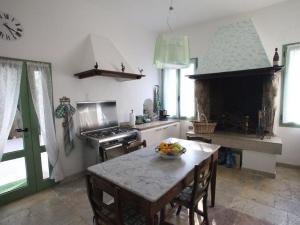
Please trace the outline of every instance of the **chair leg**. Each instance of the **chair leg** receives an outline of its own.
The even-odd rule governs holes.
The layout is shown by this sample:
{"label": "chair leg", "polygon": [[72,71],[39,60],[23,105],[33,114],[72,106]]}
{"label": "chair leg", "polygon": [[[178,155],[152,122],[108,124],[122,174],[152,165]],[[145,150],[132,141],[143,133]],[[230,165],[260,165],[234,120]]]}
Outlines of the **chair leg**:
{"label": "chair leg", "polygon": [[98,220],[96,216],[93,216],[93,225],[100,225]]}
{"label": "chair leg", "polygon": [[170,202],[171,209],[172,208],[176,207],[174,206],[176,205],[172,202]]}
{"label": "chair leg", "polygon": [[205,224],[209,225],[207,224],[209,224],[208,215],[207,200],[207,195],[205,195],[203,199],[203,208],[204,220]]}
{"label": "chair leg", "polygon": [[189,223],[190,225],[194,225],[195,224],[194,217],[194,209],[189,209]]}
{"label": "chair leg", "polygon": [[182,206],[180,205],[179,204],[176,214],[177,216],[180,215],[181,210]]}

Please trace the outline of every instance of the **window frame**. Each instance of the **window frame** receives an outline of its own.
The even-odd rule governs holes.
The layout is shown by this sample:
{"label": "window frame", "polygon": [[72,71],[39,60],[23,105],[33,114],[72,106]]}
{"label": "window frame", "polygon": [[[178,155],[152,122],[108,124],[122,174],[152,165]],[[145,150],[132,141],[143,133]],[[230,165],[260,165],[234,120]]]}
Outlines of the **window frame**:
{"label": "window frame", "polygon": [[284,44],[282,47],[282,65],[284,65],[281,75],[281,84],[280,106],[279,125],[281,127],[300,128],[300,124],[294,123],[293,122],[291,123],[283,122],[283,118],[284,96],[284,90],[286,79],[286,59],[288,47],[294,45],[299,45],[300,43],[300,42],[296,42],[294,43]]}
{"label": "window frame", "polygon": [[[180,73],[180,69],[176,69],[176,81],[177,88],[176,86],[177,96],[177,116],[172,116],[168,118],[174,119],[185,120],[192,120],[196,118],[197,111],[196,106],[196,102],[194,102],[195,106],[195,109],[194,116],[192,117],[181,116],[180,111],[180,100],[181,102],[180,94],[181,86],[180,88],[181,78]],[[162,73],[161,80],[162,87],[161,96],[162,108],[164,108],[164,90],[165,86],[164,81],[164,69],[161,69],[161,75]],[[190,61],[190,63],[194,63],[195,65],[195,71],[197,71],[198,67],[198,58],[191,58]]]}

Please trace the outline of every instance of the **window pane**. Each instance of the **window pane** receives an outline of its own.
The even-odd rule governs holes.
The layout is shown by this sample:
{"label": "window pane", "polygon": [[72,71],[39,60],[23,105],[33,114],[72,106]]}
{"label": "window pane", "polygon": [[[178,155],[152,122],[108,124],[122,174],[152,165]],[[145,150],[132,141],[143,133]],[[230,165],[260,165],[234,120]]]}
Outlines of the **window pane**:
{"label": "window pane", "polygon": [[164,70],[163,79],[163,97],[164,109],[167,110],[168,115],[173,116],[177,116],[177,95],[178,97],[177,88],[177,73],[176,69],[166,69]]}
{"label": "window pane", "polygon": [[25,158],[19,158],[13,160],[5,161],[0,163],[0,194],[2,194],[9,191],[23,187],[27,185],[27,179],[25,162]]}
{"label": "window pane", "polygon": [[185,76],[188,75],[193,75],[195,72],[195,65],[193,62],[188,68],[182,69],[180,71],[180,116],[182,117],[186,117],[190,118],[195,116],[195,103],[194,84],[195,84],[194,80],[187,77]]}
{"label": "window pane", "polygon": [[43,152],[42,154],[41,152],[41,159],[42,169],[43,179],[45,179],[49,178],[49,169],[48,156],[47,152]]}
{"label": "window pane", "polygon": [[300,91],[299,87],[300,83],[300,44],[288,46],[286,54],[286,63],[285,84],[284,88],[283,119],[283,123],[295,123],[300,124],[300,105],[299,101]]}
{"label": "window pane", "polygon": [[39,105],[38,109],[39,121],[40,130],[39,128],[39,138],[40,146],[44,146],[44,138],[41,133],[41,129],[45,130],[45,124],[44,122],[40,123],[40,121],[45,121],[44,102],[44,96],[42,79],[42,75],[40,71],[35,71],[34,76],[35,81],[37,85],[36,84],[37,90],[36,88],[37,96],[37,100]]}

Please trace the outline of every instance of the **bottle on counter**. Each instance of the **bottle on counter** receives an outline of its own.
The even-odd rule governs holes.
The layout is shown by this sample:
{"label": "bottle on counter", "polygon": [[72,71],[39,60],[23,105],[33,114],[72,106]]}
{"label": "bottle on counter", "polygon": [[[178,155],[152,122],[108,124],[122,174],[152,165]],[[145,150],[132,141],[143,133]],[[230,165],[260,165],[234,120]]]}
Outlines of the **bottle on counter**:
{"label": "bottle on counter", "polygon": [[132,127],[134,127],[136,122],[136,117],[133,110],[132,109],[129,115],[129,125]]}

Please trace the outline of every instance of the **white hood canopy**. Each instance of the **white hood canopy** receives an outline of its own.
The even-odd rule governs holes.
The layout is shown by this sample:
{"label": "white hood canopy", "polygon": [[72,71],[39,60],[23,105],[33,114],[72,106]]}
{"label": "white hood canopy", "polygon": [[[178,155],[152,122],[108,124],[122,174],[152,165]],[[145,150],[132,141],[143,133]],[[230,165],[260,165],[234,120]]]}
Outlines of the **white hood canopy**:
{"label": "white hood canopy", "polygon": [[271,65],[254,25],[250,19],[248,20],[241,21],[228,25],[224,26],[217,30],[213,38],[208,51],[206,55],[204,55],[203,59],[199,59],[199,68],[197,72],[201,74],[217,73],[222,72],[236,71],[254,69],[270,67]]}

